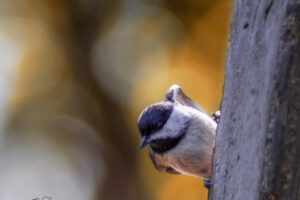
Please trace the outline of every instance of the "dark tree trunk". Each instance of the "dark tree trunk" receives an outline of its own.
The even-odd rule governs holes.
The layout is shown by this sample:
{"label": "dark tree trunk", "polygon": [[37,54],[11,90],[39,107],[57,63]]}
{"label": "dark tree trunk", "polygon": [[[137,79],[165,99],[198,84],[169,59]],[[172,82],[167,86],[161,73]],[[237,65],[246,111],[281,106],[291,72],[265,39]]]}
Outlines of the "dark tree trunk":
{"label": "dark tree trunk", "polygon": [[226,67],[226,77],[221,108],[221,121],[218,128],[213,163],[213,170],[212,183],[209,200],[254,200],[258,199],[265,200],[273,200],[277,199],[292,200],[300,199],[300,90],[300,0],[236,0],[234,5]]}

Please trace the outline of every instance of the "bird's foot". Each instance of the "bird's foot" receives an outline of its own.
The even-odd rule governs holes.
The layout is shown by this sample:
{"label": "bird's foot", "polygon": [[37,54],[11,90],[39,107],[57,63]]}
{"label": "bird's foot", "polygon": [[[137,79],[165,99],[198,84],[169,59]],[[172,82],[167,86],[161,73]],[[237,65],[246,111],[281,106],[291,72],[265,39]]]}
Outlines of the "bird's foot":
{"label": "bird's foot", "polygon": [[215,122],[218,123],[220,122],[221,113],[219,109],[218,111],[217,111],[213,113],[212,112],[212,117]]}
{"label": "bird's foot", "polygon": [[204,187],[206,187],[209,191],[211,184],[211,179],[204,179]]}

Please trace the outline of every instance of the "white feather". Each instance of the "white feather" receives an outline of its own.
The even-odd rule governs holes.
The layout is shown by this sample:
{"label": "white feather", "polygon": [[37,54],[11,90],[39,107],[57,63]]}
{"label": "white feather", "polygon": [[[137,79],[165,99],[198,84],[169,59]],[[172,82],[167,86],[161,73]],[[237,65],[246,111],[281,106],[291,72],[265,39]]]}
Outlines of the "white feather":
{"label": "white feather", "polygon": [[215,121],[213,120],[205,113],[188,106],[185,106],[180,104],[176,104],[172,113],[167,122],[161,130],[151,135],[150,140],[164,139],[169,138],[177,138],[182,132],[182,130],[188,126],[184,136],[181,140],[175,147],[161,155],[159,154],[154,154],[154,159],[157,164],[166,167],[170,167],[183,174],[187,174],[195,176],[200,176],[206,178],[210,177],[211,160],[214,143],[215,134],[217,125]]}

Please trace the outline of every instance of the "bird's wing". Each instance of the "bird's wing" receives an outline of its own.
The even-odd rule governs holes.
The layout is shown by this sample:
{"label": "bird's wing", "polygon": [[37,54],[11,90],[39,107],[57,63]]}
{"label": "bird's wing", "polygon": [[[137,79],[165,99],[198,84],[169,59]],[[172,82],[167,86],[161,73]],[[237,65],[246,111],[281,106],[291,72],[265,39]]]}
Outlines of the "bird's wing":
{"label": "bird's wing", "polygon": [[173,102],[177,102],[183,105],[191,107],[200,111],[204,113],[206,113],[203,109],[187,96],[185,95],[183,91],[177,84],[173,84],[169,89],[165,96],[164,102],[165,101]]}

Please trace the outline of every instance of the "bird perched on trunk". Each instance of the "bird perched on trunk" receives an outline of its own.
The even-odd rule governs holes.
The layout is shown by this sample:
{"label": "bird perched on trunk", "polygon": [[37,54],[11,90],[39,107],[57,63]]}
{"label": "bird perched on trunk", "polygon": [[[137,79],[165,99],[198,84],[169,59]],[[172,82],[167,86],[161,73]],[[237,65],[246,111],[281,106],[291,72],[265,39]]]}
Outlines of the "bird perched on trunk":
{"label": "bird perched on trunk", "polygon": [[165,99],[161,102],[150,105],[142,112],[138,120],[138,127],[141,137],[140,148],[142,148],[148,144],[149,144],[149,155],[155,167],[160,171],[164,171],[175,174],[183,174],[201,177],[208,181],[211,175],[211,164],[217,124],[219,120],[219,112],[217,112],[213,115],[214,119],[213,119],[200,107],[196,104],[187,96],[183,92],[181,88],[177,85],[172,85],[166,94]]}

